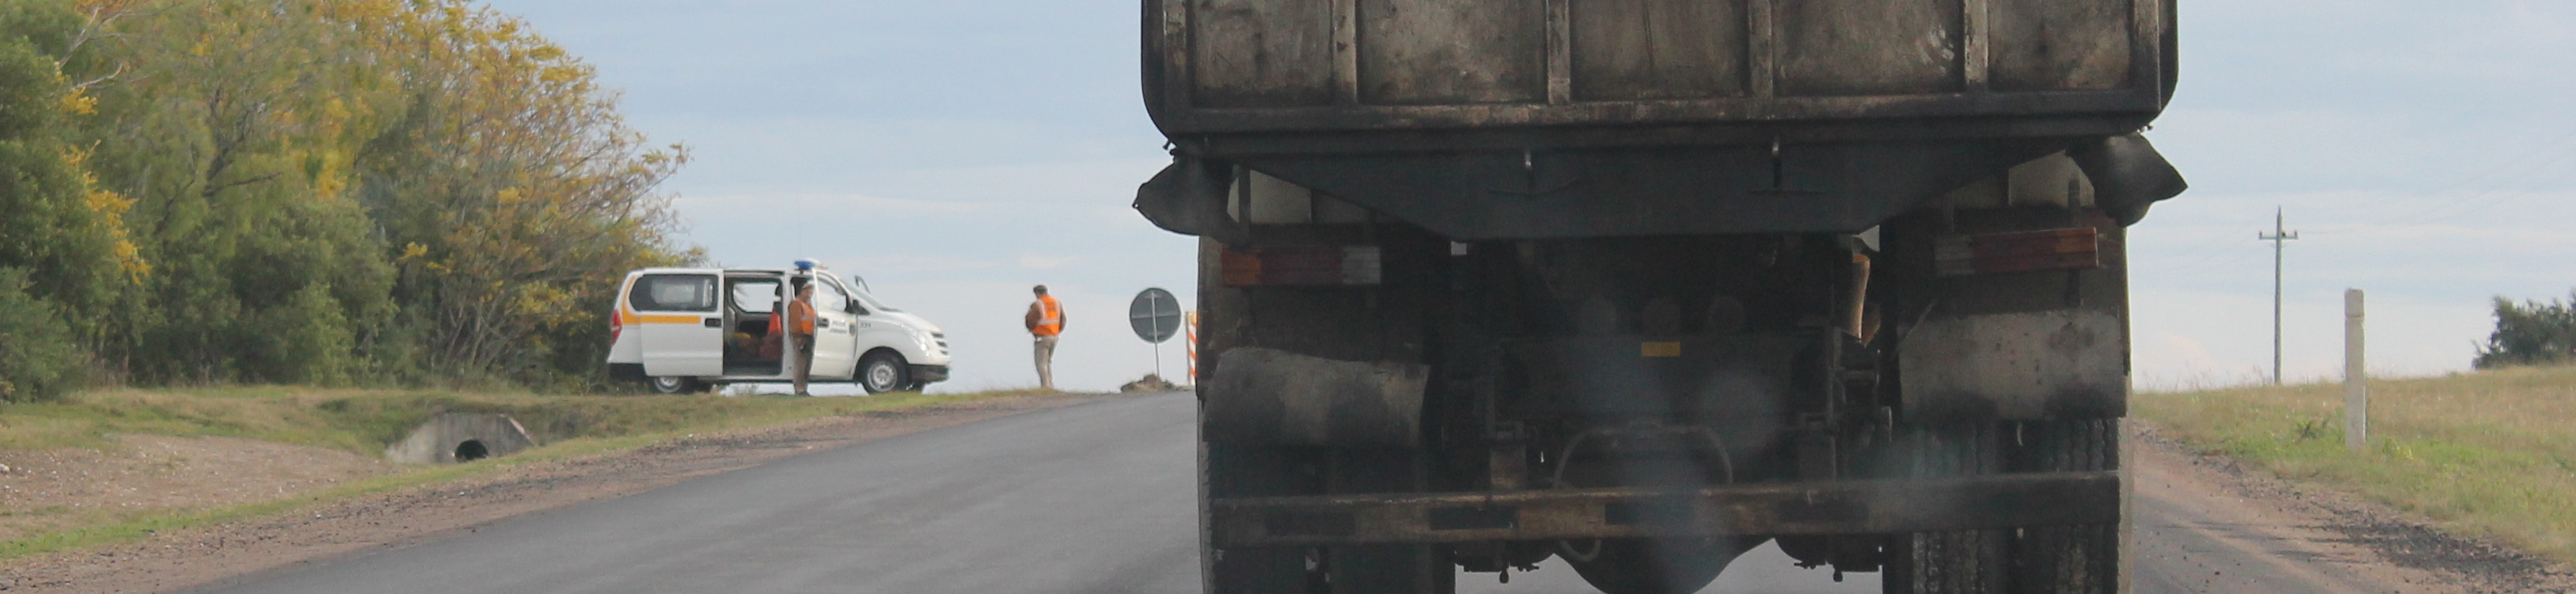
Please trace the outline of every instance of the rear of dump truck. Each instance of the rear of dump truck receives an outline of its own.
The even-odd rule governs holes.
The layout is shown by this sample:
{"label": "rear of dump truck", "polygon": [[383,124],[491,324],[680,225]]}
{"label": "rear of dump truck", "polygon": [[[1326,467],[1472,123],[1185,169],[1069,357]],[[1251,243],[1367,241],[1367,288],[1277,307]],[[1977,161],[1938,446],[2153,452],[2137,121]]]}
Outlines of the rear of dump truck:
{"label": "rear of dump truck", "polygon": [[1803,565],[1881,574],[1888,592],[2114,592],[2126,589],[2127,519],[2119,426],[2129,392],[2124,228],[2184,183],[2137,133],[2161,111],[2175,83],[2173,0],[1145,0],[1143,96],[1175,162],[1140,188],[1135,207],[1161,228],[1200,237],[1201,409],[1204,573],[1208,592],[1450,592],[1457,572],[1525,571],[1553,555],[1607,593],[1696,592],[1740,553],[1770,540]]}

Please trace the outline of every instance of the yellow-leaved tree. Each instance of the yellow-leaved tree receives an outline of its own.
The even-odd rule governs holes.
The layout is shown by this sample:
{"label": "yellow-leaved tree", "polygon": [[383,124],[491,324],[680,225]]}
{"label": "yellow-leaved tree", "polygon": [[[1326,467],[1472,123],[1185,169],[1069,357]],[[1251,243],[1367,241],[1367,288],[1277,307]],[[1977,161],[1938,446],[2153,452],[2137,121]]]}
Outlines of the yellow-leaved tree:
{"label": "yellow-leaved tree", "polygon": [[693,256],[671,244],[672,214],[655,187],[684,161],[678,147],[654,148],[618,118],[614,93],[599,86],[592,69],[514,19],[465,0],[14,0],[55,5],[63,20],[64,109],[78,112],[80,167],[94,178],[93,211],[121,225],[122,263],[107,269],[139,286],[92,305],[110,313],[97,351],[132,382],[428,383],[483,379],[562,387],[596,380],[610,286],[628,268],[677,262]]}

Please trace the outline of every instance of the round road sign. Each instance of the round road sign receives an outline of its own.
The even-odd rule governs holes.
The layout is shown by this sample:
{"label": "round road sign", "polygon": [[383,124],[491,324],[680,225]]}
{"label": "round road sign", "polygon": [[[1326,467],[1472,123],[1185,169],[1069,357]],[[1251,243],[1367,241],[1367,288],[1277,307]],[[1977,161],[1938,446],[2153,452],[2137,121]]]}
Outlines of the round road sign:
{"label": "round road sign", "polygon": [[1148,288],[1137,295],[1131,303],[1130,314],[1131,326],[1140,338],[1150,343],[1158,344],[1171,338],[1179,329],[1182,319],[1182,312],[1174,296],[1162,288]]}

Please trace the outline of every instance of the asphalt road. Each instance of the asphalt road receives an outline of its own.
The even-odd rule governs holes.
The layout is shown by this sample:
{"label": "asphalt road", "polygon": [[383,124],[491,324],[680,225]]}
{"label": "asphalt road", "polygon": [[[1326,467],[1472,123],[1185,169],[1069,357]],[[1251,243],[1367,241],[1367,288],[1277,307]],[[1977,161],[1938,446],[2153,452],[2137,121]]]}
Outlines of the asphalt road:
{"label": "asphalt road", "polygon": [[[509,519],[425,544],[345,556],[250,576],[198,590],[231,593],[697,593],[720,594],[847,593],[1197,593],[1192,400],[1185,394],[1166,394],[1045,410],[874,441],[692,480],[641,494]],[[2278,594],[2359,592],[2323,578],[2305,559],[2260,559],[2271,551],[2228,533],[2224,522],[2191,513],[2182,501],[2140,496],[2139,593],[2238,591],[2250,584]],[[1851,574],[1837,584],[1828,570],[1802,570],[1768,546],[1739,558],[1708,592],[1822,593],[1879,591],[1875,574]],[[1461,574],[1461,594],[1592,592],[1576,575],[1551,561],[1551,565],[1498,584],[1494,574]]]}

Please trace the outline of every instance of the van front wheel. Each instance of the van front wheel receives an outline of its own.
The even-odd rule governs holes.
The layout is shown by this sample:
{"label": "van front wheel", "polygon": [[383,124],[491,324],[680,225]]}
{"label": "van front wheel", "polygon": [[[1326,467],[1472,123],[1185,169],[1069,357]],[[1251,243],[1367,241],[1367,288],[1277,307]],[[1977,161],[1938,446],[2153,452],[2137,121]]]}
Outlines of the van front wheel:
{"label": "van front wheel", "polygon": [[900,355],[892,352],[880,350],[868,354],[859,362],[858,375],[861,385],[870,394],[900,391],[912,386],[909,370],[905,361]]}
{"label": "van front wheel", "polygon": [[695,392],[701,390],[701,384],[694,378],[678,376],[657,376],[650,378],[650,386],[654,392],[662,394],[682,394]]}

